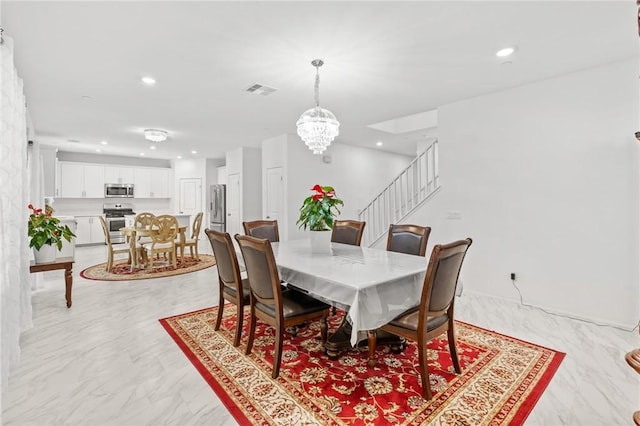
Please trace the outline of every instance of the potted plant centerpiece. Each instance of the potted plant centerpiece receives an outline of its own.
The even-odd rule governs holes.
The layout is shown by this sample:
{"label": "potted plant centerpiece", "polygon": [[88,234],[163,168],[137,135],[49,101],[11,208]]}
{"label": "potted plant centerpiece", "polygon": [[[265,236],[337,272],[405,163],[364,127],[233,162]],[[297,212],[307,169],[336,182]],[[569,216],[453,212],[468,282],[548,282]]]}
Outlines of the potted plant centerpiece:
{"label": "potted plant centerpiece", "polygon": [[46,206],[44,211],[41,209],[36,209],[31,203],[27,206],[31,211],[28,222],[28,235],[30,239],[29,247],[34,247],[34,254],[36,263],[43,263],[55,261],[57,254],[62,248],[62,238],[69,242],[75,235],[67,225],[60,225],[60,219],[52,216],[53,210],[50,206]]}
{"label": "potted plant centerpiece", "polygon": [[328,252],[330,248],[331,231],[333,227],[334,218],[340,213],[338,206],[344,205],[343,201],[336,197],[334,188],[330,186],[321,186],[317,184],[311,189],[314,193],[305,199],[300,210],[300,215],[297,223],[299,227],[305,229],[309,228],[311,232],[311,242],[313,250],[319,252]]}

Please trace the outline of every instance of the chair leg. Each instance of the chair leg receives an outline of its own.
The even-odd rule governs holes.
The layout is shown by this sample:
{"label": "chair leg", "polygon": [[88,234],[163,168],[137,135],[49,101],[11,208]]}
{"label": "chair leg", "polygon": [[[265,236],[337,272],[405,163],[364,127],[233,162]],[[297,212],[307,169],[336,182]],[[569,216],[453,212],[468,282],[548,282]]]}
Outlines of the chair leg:
{"label": "chair leg", "polygon": [[173,268],[175,269],[177,268],[177,264],[175,252],[172,252],[169,254],[172,261]]}
{"label": "chair leg", "polygon": [[282,355],[283,335],[284,331],[282,325],[278,325],[276,328],[276,333],[275,340],[276,338],[275,347],[275,351],[274,356],[272,378],[274,379],[278,377],[279,373]]}
{"label": "chair leg", "polygon": [[197,240],[194,246],[195,252],[195,257],[197,260],[201,260],[199,258],[198,247],[198,243]]}
{"label": "chair leg", "polygon": [[236,330],[234,338],[234,345],[235,347],[239,346],[240,342],[243,325],[244,306],[240,304],[237,305],[236,326]]}
{"label": "chair leg", "polygon": [[113,253],[110,249],[108,252],[108,257],[106,269],[107,272],[111,272],[113,265]]}
{"label": "chair leg", "polygon": [[450,352],[453,366],[456,373],[460,374],[461,370],[456,346],[454,330],[453,321],[450,321],[449,327],[447,333]]}
{"label": "chair leg", "polygon": [[218,311],[214,328],[215,332],[219,330],[223,314],[224,306],[224,298],[222,294],[222,287],[220,290],[219,302],[218,307]]}
{"label": "chair leg", "polygon": [[256,320],[255,313],[255,309],[253,305],[251,305],[250,314],[249,334],[248,339],[247,346],[245,352],[246,355],[250,354],[252,349],[253,342],[255,333]]}
{"label": "chair leg", "polygon": [[369,367],[372,368],[375,366],[375,351],[377,343],[377,335],[376,330],[368,330],[368,356],[369,354],[368,363]]}
{"label": "chair leg", "polygon": [[328,335],[328,329],[327,316],[325,316],[322,318],[321,325],[321,335],[323,343],[326,343]]}
{"label": "chair leg", "polygon": [[419,362],[420,368],[420,372],[424,396],[426,400],[432,400],[432,392],[431,392],[429,376],[427,360],[427,351],[426,342],[424,338],[419,337],[418,340]]}

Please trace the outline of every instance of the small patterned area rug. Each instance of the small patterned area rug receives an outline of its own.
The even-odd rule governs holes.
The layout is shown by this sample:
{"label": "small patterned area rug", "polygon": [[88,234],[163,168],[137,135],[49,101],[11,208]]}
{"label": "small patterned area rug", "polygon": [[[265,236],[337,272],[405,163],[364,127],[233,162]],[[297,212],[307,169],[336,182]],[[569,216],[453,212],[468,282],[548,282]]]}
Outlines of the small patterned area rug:
{"label": "small patterned area rug", "polygon": [[[337,360],[330,360],[324,353],[319,331],[319,322],[313,322],[298,330],[296,338],[286,332],[283,348],[282,365],[278,379],[271,379],[274,329],[258,321],[252,355],[245,356],[247,325],[243,332],[241,344],[237,349],[232,345],[235,322],[235,306],[227,306],[224,311],[223,323],[218,333],[213,329],[217,311],[215,307],[162,319],[160,322],[240,424],[271,425],[365,425],[413,425],[426,424],[449,425],[522,425],[564,358],[562,353],[461,322],[455,323],[462,374],[456,375],[452,367],[445,334],[428,345],[430,380],[434,396],[430,402],[422,398],[416,343],[410,343],[401,355],[392,354],[387,346],[377,347],[375,369],[367,366],[367,347],[344,352]],[[330,330],[337,329],[343,313],[330,317]],[[248,324],[247,308],[244,325]]]}
{"label": "small patterned area rug", "polygon": [[[203,254],[199,254],[200,260],[189,256],[185,256],[183,264],[178,260],[176,270],[169,262],[164,266],[138,270],[132,272],[129,265],[126,260],[121,260],[115,261],[111,272],[106,272],[106,262],[101,264],[95,265],[83,270],[80,274],[83,278],[102,281],[125,281],[167,277],[184,274],[201,270],[214,266],[216,264],[214,256]],[[161,265],[158,261],[157,265]]]}

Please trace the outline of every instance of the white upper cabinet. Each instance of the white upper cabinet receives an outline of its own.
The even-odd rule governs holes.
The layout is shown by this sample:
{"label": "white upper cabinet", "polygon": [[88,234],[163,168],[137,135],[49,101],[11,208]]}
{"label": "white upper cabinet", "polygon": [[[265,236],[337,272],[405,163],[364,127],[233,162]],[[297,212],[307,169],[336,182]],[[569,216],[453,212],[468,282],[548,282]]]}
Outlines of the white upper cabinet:
{"label": "white upper cabinet", "polygon": [[58,165],[58,186],[55,196],[62,198],[104,198],[104,184],[134,184],[134,198],[171,198],[171,169],[158,167],[139,167],[68,162],[60,161]]}
{"label": "white upper cabinet", "polygon": [[159,168],[151,169],[151,198],[170,198],[169,191],[169,182],[170,176],[169,169]]}
{"label": "white upper cabinet", "polygon": [[104,179],[105,183],[111,184],[115,183],[120,184],[130,184],[134,183],[134,167],[116,166],[104,166]]}
{"label": "white upper cabinet", "polygon": [[134,185],[134,194],[135,198],[170,198],[169,190],[170,174],[170,169],[164,168],[135,168]]}
{"label": "white upper cabinet", "polygon": [[75,163],[59,162],[60,183],[58,196],[62,198],[104,198],[104,166],[98,165]]}

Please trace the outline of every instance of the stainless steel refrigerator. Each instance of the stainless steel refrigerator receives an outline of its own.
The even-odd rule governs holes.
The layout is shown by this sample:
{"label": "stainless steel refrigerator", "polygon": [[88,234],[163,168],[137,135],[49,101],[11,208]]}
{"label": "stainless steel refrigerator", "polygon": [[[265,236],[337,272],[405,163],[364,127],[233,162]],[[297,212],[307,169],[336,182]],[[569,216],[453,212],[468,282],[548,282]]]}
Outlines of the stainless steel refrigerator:
{"label": "stainless steel refrigerator", "polygon": [[222,184],[211,185],[209,195],[210,196],[209,203],[210,222],[209,227],[211,229],[220,232],[226,232],[226,185]]}

